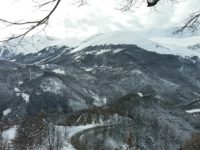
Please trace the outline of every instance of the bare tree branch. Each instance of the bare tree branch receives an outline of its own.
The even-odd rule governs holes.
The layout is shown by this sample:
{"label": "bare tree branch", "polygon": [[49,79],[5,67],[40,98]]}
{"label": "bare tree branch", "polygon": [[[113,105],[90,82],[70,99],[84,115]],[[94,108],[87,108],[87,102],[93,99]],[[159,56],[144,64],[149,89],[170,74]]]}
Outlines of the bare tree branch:
{"label": "bare tree branch", "polygon": [[42,7],[51,3],[57,2],[56,3],[49,13],[43,18],[38,20],[33,21],[19,22],[14,22],[3,19],[0,19],[0,22],[4,23],[8,26],[25,26],[23,25],[27,26],[28,24],[28,27],[25,32],[22,33],[17,35],[14,35],[7,39],[3,40],[0,41],[1,42],[6,42],[6,44],[9,40],[10,41],[14,39],[19,39],[19,41],[23,40],[26,35],[30,33],[30,32],[43,25],[44,25],[44,29],[43,27],[44,30],[48,24],[49,20],[51,16],[57,8],[61,1],[62,0],[51,0],[47,2],[40,5],[38,6],[41,7]]}
{"label": "bare tree branch", "polygon": [[159,1],[160,0],[147,0],[147,7],[152,7],[156,5]]}
{"label": "bare tree branch", "polygon": [[36,7],[42,8],[41,7],[51,4],[57,0],[50,0],[52,1],[48,1],[42,4],[40,4]]}
{"label": "bare tree branch", "polygon": [[[1,19],[0,17],[0,23],[6,24],[4,25],[7,27],[11,26],[18,27],[18,26],[22,27],[25,31],[20,34],[14,34],[10,37],[4,40],[0,40],[0,42],[4,42],[6,43],[14,39],[18,39],[21,42],[24,38],[26,36],[31,32],[34,31],[40,27],[42,27],[42,31],[44,31],[49,22],[50,18],[55,11],[57,9],[61,2],[61,0],[47,0],[47,1],[42,3],[42,2],[34,0],[31,0],[37,4],[36,8],[40,9],[51,4],[54,6],[48,11],[47,15],[40,19],[31,21],[27,21],[21,22],[23,21],[17,21],[13,22],[5,19]],[[200,11],[199,11],[192,14],[187,18],[182,27],[178,28],[176,32],[174,33],[179,33],[184,31],[187,29],[193,32],[195,32],[198,28],[200,25]],[[161,0],[125,0],[125,5],[119,10],[126,11],[131,10],[131,8],[139,8],[142,3],[146,3],[147,5],[147,7],[153,7],[157,5],[160,1]],[[78,2],[79,6],[81,6],[87,4],[87,0],[76,0],[76,5]],[[172,2],[176,2],[179,0],[167,0]]]}
{"label": "bare tree branch", "polygon": [[193,33],[198,30],[198,29],[200,25],[200,11],[198,11],[196,12],[189,15],[189,16],[185,21],[183,25],[184,26],[178,27],[178,29],[174,32],[175,34],[185,32],[183,31],[188,30]]}
{"label": "bare tree branch", "polygon": [[88,0],[79,0],[76,2],[80,5],[78,6],[82,6],[88,4],[87,1]]}
{"label": "bare tree branch", "polygon": [[140,6],[141,4],[145,2],[147,5],[147,7],[152,7],[156,5],[160,0],[126,0],[125,3],[125,5],[119,10],[126,11],[127,11],[134,7],[136,7],[136,8]]}

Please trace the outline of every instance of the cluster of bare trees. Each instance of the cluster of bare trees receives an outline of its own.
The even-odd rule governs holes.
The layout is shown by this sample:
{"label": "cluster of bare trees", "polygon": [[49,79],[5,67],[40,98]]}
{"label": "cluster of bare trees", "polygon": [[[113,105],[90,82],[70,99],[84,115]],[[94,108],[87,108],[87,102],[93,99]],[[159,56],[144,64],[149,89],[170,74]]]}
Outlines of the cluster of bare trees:
{"label": "cluster of bare trees", "polygon": [[59,150],[62,148],[63,144],[61,133],[57,130],[56,130],[54,125],[51,123],[45,121],[43,112],[36,115],[36,116],[23,119],[23,120],[18,127],[16,136],[14,140],[12,142],[13,147],[17,150],[27,150],[25,149],[31,150],[40,149],[55,150]]}
{"label": "cluster of bare trees", "polygon": [[[42,27],[42,30],[46,30],[45,29],[48,24],[50,19],[54,12],[58,9],[59,5],[63,5],[61,3],[62,0],[45,0],[38,3],[38,8],[40,9],[44,7],[49,7],[50,9],[48,13],[43,17],[40,18],[36,20],[30,20],[14,22],[6,19],[7,18],[0,18],[0,23],[2,23],[6,25],[7,26],[17,26],[26,27],[26,30],[23,32],[19,34],[14,34],[10,37],[6,39],[1,40],[0,42],[7,42],[14,39],[18,39],[21,40],[27,35],[31,32],[39,28],[40,27]],[[179,33],[184,31],[188,29],[189,30],[193,32],[195,32],[198,28],[200,24],[200,11],[197,11],[188,16],[188,17],[183,24],[183,26],[179,27],[175,32],[175,33]],[[143,2],[145,1],[147,5],[147,7],[153,7],[157,5],[160,1],[164,1],[162,0],[125,0],[124,6],[121,9],[121,10],[126,11],[137,6]],[[87,0],[78,0],[77,3],[81,6],[87,4]],[[164,2],[167,3],[171,1],[174,2],[178,1],[176,0],[169,0]],[[53,4],[53,8],[52,6]]]}
{"label": "cluster of bare trees", "polygon": [[5,139],[2,134],[2,132],[0,132],[0,150],[10,150],[11,145],[10,144],[8,140],[9,139]]}
{"label": "cluster of bare trees", "polygon": [[183,144],[180,149],[181,150],[199,150],[200,148],[200,134],[198,133],[196,133],[192,135],[191,139],[190,139]]}
{"label": "cluster of bare trees", "polygon": [[13,123],[8,120],[3,121],[2,122],[0,118],[0,150],[11,150],[12,146],[11,141],[6,133],[6,135],[4,135],[4,131],[8,130],[10,127],[13,127]]}

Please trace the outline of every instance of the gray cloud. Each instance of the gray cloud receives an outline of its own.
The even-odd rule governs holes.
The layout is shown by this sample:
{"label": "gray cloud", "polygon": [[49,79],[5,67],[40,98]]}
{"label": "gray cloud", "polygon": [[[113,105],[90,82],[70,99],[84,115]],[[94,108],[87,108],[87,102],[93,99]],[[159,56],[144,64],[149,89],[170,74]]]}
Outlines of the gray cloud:
{"label": "gray cloud", "polygon": [[[160,1],[159,5],[156,6],[156,9],[151,9],[147,8],[145,3],[141,4],[139,8],[133,8],[134,12],[123,12],[115,8],[121,8],[120,4],[124,2],[124,0],[88,0],[89,5],[81,7],[74,5],[74,0],[66,0],[68,1],[63,1],[50,20],[50,24],[47,29],[47,35],[54,36],[59,38],[72,37],[83,39],[95,34],[117,30],[130,30],[137,31],[146,32],[155,36],[163,35],[168,34],[167,31],[172,31],[173,28],[180,24],[186,18],[188,14],[199,9],[200,4],[200,0],[186,0],[177,4],[173,4],[166,0]],[[5,33],[0,33],[6,35],[6,30]],[[22,6],[25,8],[27,6]],[[20,14],[25,13],[21,12]],[[0,8],[0,12],[2,11]],[[15,7],[12,8],[15,9]]]}

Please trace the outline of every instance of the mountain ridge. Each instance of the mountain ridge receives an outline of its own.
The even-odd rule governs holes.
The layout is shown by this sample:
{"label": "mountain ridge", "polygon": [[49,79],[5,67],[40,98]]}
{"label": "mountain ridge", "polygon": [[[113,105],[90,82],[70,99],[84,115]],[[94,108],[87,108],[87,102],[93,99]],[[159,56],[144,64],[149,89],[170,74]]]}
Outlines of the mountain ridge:
{"label": "mountain ridge", "polygon": [[[191,137],[191,135],[200,131],[200,115],[198,111],[200,107],[199,99],[200,95],[200,61],[198,57],[193,57],[189,58],[184,56],[158,53],[154,51],[150,51],[132,43],[120,44],[117,42],[114,44],[105,44],[103,40],[98,44],[99,36],[101,40],[105,34],[88,39],[77,47],[71,48],[67,46],[53,46],[47,47],[38,52],[13,57],[14,61],[8,59],[0,60],[0,117],[2,124],[2,131],[4,136],[9,131],[15,131],[15,136],[12,136],[13,144],[17,150],[24,149],[44,149],[54,145],[60,145],[61,150],[68,149],[72,149],[81,143],[85,149],[101,149],[112,150],[117,148],[124,150],[131,147],[135,150],[136,148],[154,150],[166,149],[175,150],[179,149],[181,144]],[[51,135],[55,135],[62,142],[54,141],[49,145],[47,138],[51,141],[56,137]],[[34,137],[28,138],[28,135],[34,135]],[[29,145],[25,139],[29,139],[30,143]],[[112,126],[112,128],[103,128],[108,126]],[[113,34],[106,39],[112,38]],[[97,126],[102,124],[102,128]],[[40,142],[36,141],[41,138]],[[94,39],[95,44],[92,44]]]}

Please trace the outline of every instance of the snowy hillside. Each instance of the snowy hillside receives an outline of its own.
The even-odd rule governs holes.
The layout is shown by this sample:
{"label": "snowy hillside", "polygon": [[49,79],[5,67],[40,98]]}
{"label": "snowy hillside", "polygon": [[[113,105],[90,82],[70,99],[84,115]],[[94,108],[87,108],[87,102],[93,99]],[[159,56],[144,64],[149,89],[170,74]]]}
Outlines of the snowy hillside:
{"label": "snowy hillside", "polygon": [[17,43],[17,41],[11,41],[9,44],[0,46],[0,58],[8,58],[16,54],[22,53],[25,54],[31,53],[35,53],[47,47],[54,46],[66,46],[71,48],[75,48],[70,53],[72,54],[82,50],[90,46],[107,45],[128,45],[132,44],[149,51],[155,52],[161,54],[167,54],[178,55],[184,57],[189,57],[196,56],[200,57],[200,50],[199,46],[200,42],[200,36],[189,37],[185,38],[157,38],[151,37],[147,38],[144,33],[140,33],[129,31],[117,31],[111,32],[106,33],[98,34],[89,38],[82,42],[76,39],[67,39],[69,38],[63,39],[49,38],[40,36],[28,37],[21,42],[22,43]]}
{"label": "snowy hillside", "polygon": [[193,37],[178,38],[152,38],[152,40],[162,44],[168,44],[180,46],[185,47],[191,46],[196,44],[200,43],[200,36],[191,36]]}
{"label": "snowy hillside", "polygon": [[[1,148],[1,143],[7,143],[8,150],[45,150],[49,149],[54,150],[112,150],[117,149],[121,150],[134,149],[136,144],[137,149],[160,150],[176,150],[195,133],[200,133],[200,80],[199,76],[200,72],[200,59],[193,58],[189,59],[184,57],[193,55],[200,56],[198,40],[188,39],[159,39],[145,38],[144,34],[139,34],[131,32],[112,32],[104,34],[100,34],[92,37],[80,44],[76,44],[72,41],[67,40],[47,40],[37,39],[29,44],[25,44],[26,50],[23,55],[10,55],[14,51],[4,48],[0,54],[4,59],[0,60],[0,150],[6,148]],[[182,46],[180,40],[184,43]],[[175,56],[179,55],[183,57]]]}
{"label": "snowy hillside", "polygon": [[16,52],[15,53],[13,49],[9,49],[5,46],[0,46],[0,59],[5,59],[10,58],[14,56],[15,56]]}
{"label": "snowy hillside", "polygon": [[51,38],[43,36],[34,36],[32,37],[27,37],[20,43],[16,40],[11,41],[7,44],[4,44],[0,45],[0,57],[0,59],[2,55],[1,54],[2,53],[6,50],[8,50],[13,54],[17,54],[21,53],[26,54],[31,53],[35,53],[47,47],[58,45],[56,46],[62,46],[64,45],[68,47],[77,47],[75,46],[79,45],[80,41],[76,39],[71,39],[65,38],[67,39],[61,39]]}
{"label": "snowy hillside", "polygon": [[123,32],[119,31],[117,32],[111,32],[103,34],[99,34],[92,37],[86,40],[80,44],[80,46],[73,50],[71,53],[75,53],[82,50],[87,47],[91,46],[104,45],[109,45],[111,44],[116,45],[120,45],[133,44],[138,46],[139,47],[149,51],[156,52],[162,54],[166,54],[179,55],[183,57],[189,57],[196,56],[200,57],[200,49],[198,50],[189,49],[188,46],[191,46],[199,43],[197,42],[200,41],[200,37],[194,37],[178,39],[172,38],[150,38],[148,39],[144,37],[144,33],[143,35],[129,31]]}

